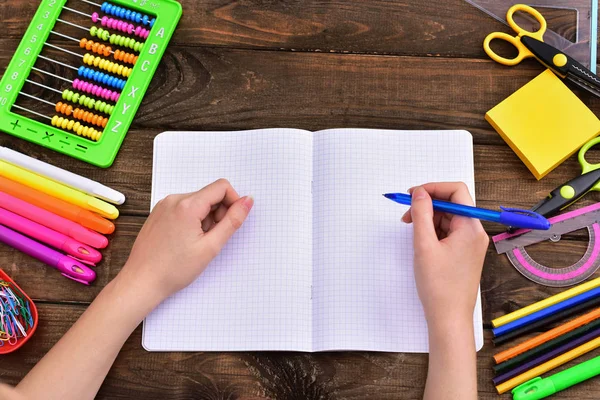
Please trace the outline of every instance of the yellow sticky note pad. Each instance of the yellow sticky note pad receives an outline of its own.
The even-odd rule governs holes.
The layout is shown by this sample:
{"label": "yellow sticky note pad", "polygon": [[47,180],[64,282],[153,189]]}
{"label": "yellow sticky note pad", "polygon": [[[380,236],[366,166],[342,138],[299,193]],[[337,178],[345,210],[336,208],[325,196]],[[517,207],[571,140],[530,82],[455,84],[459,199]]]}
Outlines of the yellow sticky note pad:
{"label": "yellow sticky note pad", "polygon": [[546,70],[492,109],[486,113],[486,119],[495,129],[525,164],[538,180],[546,175],[569,157],[588,141],[600,133],[600,121],[578,97],[550,70]]}

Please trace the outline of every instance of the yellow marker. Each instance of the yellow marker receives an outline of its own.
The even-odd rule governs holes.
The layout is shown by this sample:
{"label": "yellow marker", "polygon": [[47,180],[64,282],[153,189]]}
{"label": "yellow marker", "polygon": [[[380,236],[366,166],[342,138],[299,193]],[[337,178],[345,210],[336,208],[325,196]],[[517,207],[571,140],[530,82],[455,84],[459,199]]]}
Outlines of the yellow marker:
{"label": "yellow marker", "polygon": [[600,133],[600,121],[594,114],[551,70],[546,70],[492,109],[486,113],[486,119],[520,158],[538,180],[542,178],[574,153],[582,146]]}
{"label": "yellow marker", "polygon": [[498,318],[493,320],[492,323],[493,327],[499,327],[543,309],[593,289],[600,287],[600,277],[592,280],[570,289],[556,295],[550,297]]}
{"label": "yellow marker", "polygon": [[570,361],[599,347],[600,347],[600,336],[578,347],[555,358],[528,371],[497,386],[496,389],[500,395],[516,387],[517,386],[543,374]]}
{"label": "yellow marker", "polygon": [[96,198],[83,193],[56,182],[49,179],[0,160],[0,175],[12,180],[23,184],[57,198],[91,211],[95,212],[104,217],[112,219],[116,219],[119,214],[118,209],[114,206]]}

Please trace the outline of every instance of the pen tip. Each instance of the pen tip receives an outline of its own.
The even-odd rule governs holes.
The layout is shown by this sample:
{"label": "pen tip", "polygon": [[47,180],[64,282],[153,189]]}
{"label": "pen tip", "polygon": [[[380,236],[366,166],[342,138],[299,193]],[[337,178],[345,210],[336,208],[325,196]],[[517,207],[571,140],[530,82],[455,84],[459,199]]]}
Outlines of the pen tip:
{"label": "pen tip", "polygon": [[383,195],[383,196],[389,199],[391,196],[391,194],[390,193],[386,193],[384,194]]}

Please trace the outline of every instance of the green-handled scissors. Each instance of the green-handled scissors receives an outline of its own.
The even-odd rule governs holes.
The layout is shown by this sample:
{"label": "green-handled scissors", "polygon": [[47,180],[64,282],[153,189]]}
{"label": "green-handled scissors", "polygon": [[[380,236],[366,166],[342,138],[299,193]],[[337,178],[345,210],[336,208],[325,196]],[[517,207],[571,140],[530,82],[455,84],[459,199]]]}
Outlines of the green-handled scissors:
{"label": "green-handled scissors", "polygon": [[[507,11],[507,19],[509,26],[518,34],[514,36],[501,32],[492,32],[485,38],[483,46],[486,53],[493,60],[503,65],[512,66],[516,65],[526,58],[535,58],[561,78],[566,79],[600,98],[600,78],[582,65],[558,49],[543,42],[543,36],[547,29],[547,23],[541,13],[529,6],[522,4],[516,4]],[[500,56],[490,48],[491,40],[500,40],[508,42],[518,50],[518,55],[511,59]],[[521,27],[514,20],[514,14],[520,11],[525,12],[534,18],[540,25],[539,31],[531,32]]]}
{"label": "green-handled scissors", "polygon": [[532,210],[548,218],[574,203],[590,191],[600,191],[600,164],[592,164],[587,161],[585,156],[589,149],[600,143],[600,136],[586,143],[580,150],[578,156],[578,160],[582,168],[582,175],[571,180],[555,189],[542,201],[532,208]]}

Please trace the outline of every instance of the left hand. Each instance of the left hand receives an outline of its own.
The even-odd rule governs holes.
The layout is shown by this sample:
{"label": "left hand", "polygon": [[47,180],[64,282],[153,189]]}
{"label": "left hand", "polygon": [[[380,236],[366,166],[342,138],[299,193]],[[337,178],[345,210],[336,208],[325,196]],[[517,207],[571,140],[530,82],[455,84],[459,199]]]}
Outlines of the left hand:
{"label": "left hand", "polygon": [[247,217],[253,205],[252,197],[240,197],[228,181],[223,178],[194,193],[168,196],[157,204],[141,230],[131,252],[129,259],[118,277],[120,281],[125,280],[127,285],[137,285],[142,291],[158,296],[157,300],[161,301],[192,283],[204,270],[236,231],[240,228]]}

